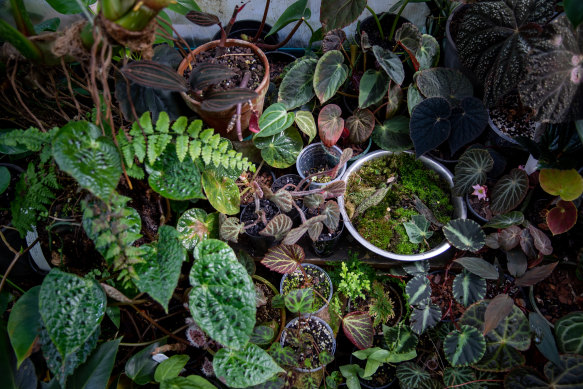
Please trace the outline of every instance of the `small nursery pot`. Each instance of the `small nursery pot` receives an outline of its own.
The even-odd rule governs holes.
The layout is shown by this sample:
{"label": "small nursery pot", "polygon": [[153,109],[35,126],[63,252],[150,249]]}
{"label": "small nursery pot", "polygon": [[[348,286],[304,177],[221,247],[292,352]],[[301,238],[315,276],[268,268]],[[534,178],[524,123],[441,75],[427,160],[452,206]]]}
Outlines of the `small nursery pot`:
{"label": "small nursery pot", "polygon": [[319,257],[327,257],[333,254],[337,246],[344,231],[344,223],[341,216],[337,229],[334,236],[328,238],[328,233],[322,233],[316,241],[311,241],[311,247],[313,252]]}
{"label": "small nursery pot", "polygon": [[[271,187],[272,192],[276,193],[275,192],[283,187],[287,184],[292,184],[297,185],[302,181],[302,177],[296,174],[286,174],[276,179],[273,183]],[[300,217],[299,213],[295,207],[292,210],[286,213],[292,220],[295,226],[299,225]],[[304,206],[302,200],[297,200],[296,204],[301,208]],[[294,188],[289,187],[285,190],[292,191]]]}
{"label": "small nursery pot", "polygon": [[[246,35],[251,38],[254,38],[261,25],[261,21],[248,19],[246,20],[240,20],[235,22],[232,27],[227,38],[234,39],[242,39],[241,35]],[[272,26],[266,23],[260,35],[260,39],[262,39],[267,44],[274,45],[280,42],[278,33],[273,34],[266,38],[266,36],[270,30],[271,30]],[[221,32],[219,29],[212,39],[216,40],[221,40]]]}
{"label": "small nursery pot", "polygon": [[354,156],[349,159],[347,165],[349,165],[360,159],[367,155],[371,147],[372,143],[372,137],[369,137],[368,141],[366,143],[367,146],[366,147],[362,152],[357,155]]}
{"label": "small nursery pot", "polygon": [[[286,325],[286,329],[282,333],[280,343],[282,347],[286,346],[287,329],[293,328],[297,328],[299,320],[303,320],[307,321],[307,326],[318,326],[325,332],[329,339],[330,345],[327,350],[319,350],[322,351],[328,351],[332,355],[334,355],[336,348],[336,341],[334,337],[334,333],[328,323],[318,317],[314,316],[310,316],[306,318],[294,318]],[[296,367],[292,368],[296,371],[304,373],[311,373],[316,372],[322,369],[322,366],[318,366],[318,367],[310,369]],[[312,330],[312,327],[307,329]],[[317,336],[312,337],[317,339]]]}
{"label": "small nursery pot", "polygon": [[[342,153],[342,151],[339,147],[335,146],[331,148],[327,148],[320,142],[314,143],[304,148],[297,157],[296,166],[298,173],[301,177],[303,179],[311,174],[310,171],[323,166],[324,170],[332,169],[337,164]],[[338,169],[337,177],[326,183],[310,182],[310,189],[314,189],[321,188],[333,182],[341,179],[346,169],[346,163]]]}
{"label": "small nursery pot", "polygon": [[[279,293],[276,287],[270,282],[264,278],[255,274],[251,276],[253,280],[265,285],[274,293],[274,297],[278,295],[279,295]],[[286,322],[286,309],[284,308],[280,308],[279,311],[280,311],[281,323],[278,333],[278,335],[274,338],[277,339],[275,340],[280,339],[284,326]]]}
{"label": "small nursery pot", "polygon": [[[332,281],[329,275],[320,267],[316,265],[306,263],[300,264],[304,269],[308,268],[314,271],[318,272],[324,276],[324,279],[328,282],[329,286],[329,292],[328,297],[324,295],[329,301],[333,294],[333,286]],[[314,312],[308,313],[303,313],[299,316],[304,316],[317,315],[327,307],[329,303],[325,302],[319,309]],[[290,274],[284,274],[280,282],[280,294],[285,295],[284,290],[284,285],[286,280],[290,277]],[[302,276],[301,270],[296,270],[292,275],[298,274]],[[320,297],[315,294],[315,298],[320,299]]]}
{"label": "small nursery pot", "polygon": [[[273,237],[259,235],[258,232],[264,228],[263,224],[261,221],[258,225],[257,233],[251,233],[247,230],[245,230],[245,235],[249,240],[256,254],[264,253],[275,241]],[[255,215],[255,203],[253,202],[244,207],[240,215],[240,222],[243,223],[248,220],[257,220],[248,218],[252,215]],[[273,210],[272,214],[266,216],[267,222],[280,213],[279,208],[273,202],[263,199],[260,200],[261,208],[265,210],[265,207],[271,207]]]}
{"label": "small nursery pot", "polygon": [[[202,109],[201,103],[195,100],[185,92],[180,92],[181,95],[188,107],[196,113],[211,127],[220,133],[220,135],[231,140],[237,140],[237,136],[236,131],[227,132],[228,126],[236,112],[235,106],[227,110],[217,112],[213,112]],[[260,85],[254,90],[259,96],[252,100],[253,108],[259,117],[263,111],[264,98],[269,86],[269,63],[266,56],[258,47],[251,43],[242,40],[232,39],[227,39],[225,45],[227,47],[240,46],[250,48],[257,57],[261,60],[265,73]],[[198,47],[182,60],[177,71],[180,76],[182,76],[190,63],[194,62],[196,57],[200,53],[213,49],[219,45],[221,41],[217,40],[205,44]],[[241,124],[243,132],[244,138],[249,131],[247,131],[252,111],[251,107],[247,101],[246,103],[242,104],[241,115]]]}
{"label": "small nursery pot", "polygon": [[465,203],[468,210],[472,219],[482,225],[487,223],[489,220],[480,215],[472,206],[469,200],[469,194],[466,194],[464,198]]}
{"label": "small nursery pot", "polygon": [[[361,387],[367,389],[386,389],[391,387],[397,382],[396,371],[396,367],[391,365],[387,363],[384,363],[378,368],[376,373],[372,375],[370,380],[366,380],[358,377],[359,381]],[[384,385],[375,386],[375,380],[382,373],[382,369],[384,369],[389,377],[392,376],[392,380]],[[367,362],[356,358],[351,352],[350,357],[350,364],[354,363],[358,365],[364,369]],[[356,351],[356,349],[353,350]]]}

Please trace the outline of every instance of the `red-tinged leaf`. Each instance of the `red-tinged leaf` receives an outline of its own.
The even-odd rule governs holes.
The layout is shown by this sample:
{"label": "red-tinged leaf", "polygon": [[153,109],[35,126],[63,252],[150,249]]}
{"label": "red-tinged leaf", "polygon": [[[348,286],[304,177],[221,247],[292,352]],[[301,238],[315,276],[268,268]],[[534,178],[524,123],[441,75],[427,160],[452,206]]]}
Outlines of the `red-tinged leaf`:
{"label": "red-tinged leaf", "polygon": [[356,109],[353,114],[346,121],[346,126],[350,132],[349,138],[350,142],[357,145],[366,142],[370,138],[375,126],[375,118],[373,113],[368,109]]}
{"label": "red-tinged leaf", "polygon": [[225,111],[240,103],[244,103],[257,97],[257,92],[244,88],[232,88],[234,89],[219,91],[214,91],[208,94],[200,106],[207,111],[216,112]]}
{"label": "red-tinged leaf", "polygon": [[319,134],[322,141],[325,146],[330,147],[334,146],[340,137],[344,126],[344,121],[341,117],[342,112],[340,106],[333,104],[329,104],[322,108],[318,116],[318,120]]}
{"label": "red-tinged leaf", "polygon": [[258,118],[257,114],[253,111],[251,114],[249,124],[249,130],[254,133],[256,133],[260,132],[260,126],[259,128]]}
{"label": "red-tinged leaf", "polygon": [[323,224],[321,222],[317,222],[319,223],[311,224],[308,228],[308,233],[312,241],[316,242],[322,232],[323,228]]}
{"label": "red-tinged leaf", "polygon": [[346,315],[342,320],[344,333],[353,344],[360,350],[366,349],[372,347],[374,334],[372,319],[367,313],[358,311],[356,312],[352,312]]}
{"label": "red-tinged leaf", "polygon": [[509,295],[505,294],[499,294],[489,302],[485,312],[484,319],[484,326],[483,335],[487,334],[493,329],[497,327],[500,322],[507,316],[509,315],[512,310],[514,303],[513,299]]}
{"label": "red-tinged leaf", "polygon": [[344,195],[346,188],[346,183],[347,182],[339,180],[341,181],[336,181],[329,184],[322,189],[322,193],[325,199],[336,198],[340,196]]}
{"label": "red-tinged leaf", "polygon": [[207,88],[208,86],[216,84],[235,75],[236,73],[226,66],[221,64],[211,63],[204,63],[199,65],[194,69],[192,71],[189,78],[189,82],[192,89],[197,90],[201,90]]}
{"label": "red-tinged leaf", "polygon": [[552,254],[553,250],[550,238],[542,231],[529,223],[528,228],[534,240],[535,247],[540,253],[544,255],[548,255]]}
{"label": "red-tinged leaf", "polygon": [[553,235],[561,234],[570,230],[577,222],[577,209],[572,201],[568,201],[560,200],[554,208],[547,213],[546,220],[548,226]]}
{"label": "red-tinged leaf", "polygon": [[206,27],[215,25],[221,23],[218,17],[212,14],[198,11],[190,11],[184,16],[190,21],[195,24],[199,26]]}
{"label": "red-tinged leaf", "polygon": [[265,256],[260,262],[271,270],[283,274],[289,274],[294,272],[305,258],[304,250],[300,246],[293,244],[295,245],[280,245],[270,248]]}
{"label": "red-tinged leaf", "polygon": [[129,80],[139,85],[151,88],[182,92],[189,91],[185,80],[182,76],[178,75],[175,70],[168,66],[152,61],[143,60],[129,63],[121,68],[121,73]]}
{"label": "red-tinged leaf", "polygon": [[346,33],[341,29],[335,29],[326,33],[322,41],[322,50],[324,53],[333,50],[340,50],[343,43],[346,39]]}
{"label": "red-tinged leaf", "polygon": [[515,280],[515,285],[520,286],[531,286],[541,281],[550,275],[556,266],[557,266],[558,262],[555,262],[550,264],[536,267],[529,270],[521,277]]}
{"label": "red-tinged leaf", "polygon": [[260,235],[265,236],[271,236],[275,238],[275,241],[280,241],[289,231],[292,227],[293,223],[290,217],[284,214],[279,214],[269,221],[265,228],[259,232]]}
{"label": "red-tinged leaf", "polygon": [[519,245],[520,241],[521,228],[517,226],[511,226],[499,232],[498,236],[498,240],[501,247],[506,251],[512,250],[514,248]]}

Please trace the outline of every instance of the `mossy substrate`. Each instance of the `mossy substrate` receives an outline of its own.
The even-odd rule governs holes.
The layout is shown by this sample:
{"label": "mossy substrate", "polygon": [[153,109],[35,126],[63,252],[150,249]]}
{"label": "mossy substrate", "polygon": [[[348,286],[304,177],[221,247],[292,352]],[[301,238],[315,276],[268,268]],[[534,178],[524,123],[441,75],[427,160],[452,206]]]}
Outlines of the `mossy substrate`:
{"label": "mossy substrate", "polygon": [[361,202],[366,199],[378,189],[386,185],[390,177],[396,176],[396,180],[392,184],[391,188],[380,203],[354,218],[351,221],[361,236],[375,246],[387,251],[403,255],[409,255],[422,253],[440,244],[444,238],[441,229],[432,224],[433,236],[428,239],[429,247],[423,243],[417,244],[410,242],[403,223],[410,221],[412,216],[420,213],[414,206],[414,194],[430,209],[435,217],[440,223],[445,224],[451,219],[454,209],[451,200],[451,193],[448,183],[435,172],[428,168],[411,154],[399,153],[375,159],[363,164],[361,168],[349,177],[345,198],[348,215],[351,215]]}

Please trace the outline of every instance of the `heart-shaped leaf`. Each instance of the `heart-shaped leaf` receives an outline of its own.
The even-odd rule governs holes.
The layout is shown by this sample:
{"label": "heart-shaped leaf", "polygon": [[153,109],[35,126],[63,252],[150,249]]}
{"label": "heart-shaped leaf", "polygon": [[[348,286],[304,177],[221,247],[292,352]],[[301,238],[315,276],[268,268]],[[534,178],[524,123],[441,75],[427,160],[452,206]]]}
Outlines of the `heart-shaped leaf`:
{"label": "heart-shaped leaf", "polygon": [[[237,243],[239,235],[245,231],[245,225],[239,221],[239,218],[233,217],[228,218],[224,215],[220,214],[219,217],[219,233],[220,239]],[[225,220],[221,220],[223,216]]]}
{"label": "heart-shaped leaf", "polygon": [[260,149],[262,158],[271,166],[277,168],[286,168],[294,164],[303,147],[303,142],[301,136],[297,130],[293,127],[271,137],[255,138],[253,141],[255,146]]}
{"label": "heart-shaped leaf", "polygon": [[289,231],[292,227],[293,223],[290,217],[284,214],[279,214],[269,221],[265,228],[259,232],[260,235],[265,236],[273,236],[276,242],[281,240]]}
{"label": "heart-shaped leaf", "polygon": [[372,347],[374,334],[373,326],[371,317],[366,313],[356,311],[358,312],[352,312],[346,315],[342,320],[342,324],[343,332],[356,347],[361,350]]}
{"label": "heart-shaped leaf", "polygon": [[515,168],[508,174],[504,176],[497,182],[492,191],[491,198],[491,209],[493,213],[498,214],[505,213],[517,207],[522,201],[526,195],[528,190],[528,174],[523,170]]}
{"label": "heart-shaped leaf", "polygon": [[411,149],[413,146],[409,133],[409,118],[404,116],[397,116],[387,120],[382,124],[377,124],[373,130],[372,137],[373,142],[381,149],[394,152],[399,152]]}
{"label": "heart-shaped leaf", "polygon": [[426,69],[418,73],[416,79],[416,84],[419,91],[424,97],[442,97],[447,99],[460,100],[464,98],[473,96],[473,88],[471,83],[467,77],[459,70],[447,68],[438,68]]}
{"label": "heart-shaped leaf", "polygon": [[431,288],[429,279],[427,278],[425,274],[418,274],[413,277],[410,281],[408,281],[406,286],[405,291],[409,297],[408,303],[412,305],[417,305],[428,301],[430,297],[431,293]]}
{"label": "heart-shaped leaf", "polygon": [[344,120],[341,116],[342,112],[341,108],[335,104],[328,104],[322,108],[318,116],[318,120],[319,134],[323,144],[327,147],[331,147],[334,146],[342,134],[344,127]]}
{"label": "heart-shaped leaf", "polygon": [[346,80],[348,76],[348,68],[344,63],[344,57],[341,51],[333,50],[324,54],[318,61],[315,71],[313,81],[313,85],[316,95],[320,101],[321,104],[323,104],[337,93],[340,87]]}
{"label": "heart-shaped leaf", "polygon": [[150,174],[148,180],[150,187],[155,191],[163,196],[172,200],[177,200],[181,201],[190,199],[201,198],[205,198],[202,189],[200,171],[192,160],[188,158],[181,162],[179,161],[175,151],[171,148],[164,153],[150,168]]}
{"label": "heart-shaped leaf", "polygon": [[320,11],[320,21],[325,31],[329,31],[345,27],[355,21],[364,10],[367,4],[367,0],[343,0],[339,2],[332,0],[322,0]]}
{"label": "heart-shaped leaf", "polygon": [[485,260],[481,258],[473,257],[464,257],[453,260],[461,265],[466,269],[476,275],[485,279],[496,280],[499,278],[499,273],[495,266],[491,264]]}
{"label": "heart-shaped leaf", "polygon": [[512,226],[502,230],[498,234],[498,241],[500,245],[505,251],[509,251],[517,247],[520,241],[521,228],[517,226]]}
{"label": "heart-shaped leaf", "polygon": [[239,213],[240,209],[240,197],[239,190],[235,182],[226,176],[220,177],[212,170],[205,170],[202,176],[202,185],[209,201],[213,207],[219,212],[229,215],[233,215]]}
{"label": "heart-shaped leaf", "polygon": [[485,129],[487,125],[489,116],[487,111],[479,99],[472,97],[467,97],[462,100],[460,105],[454,110],[450,119],[451,123],[451,132],[448,141],[452,155],[456,153],[460,148],[466,145],[478,137]]}
{"label": "heart-shaped leaf", "polygon": [[309,102],[315,95],[314,86],[314,75],[318,61],[311,57],[303,57],[290,68],[283,79],[280,86],[278,96],[278,101],[282,103],[289,110],[299,107]]}
{"label": "heart-shaped leaf", "polygon": [[555,325],[555,332],[558,345],[562,353],[569,353],[583,355],[583,339],[580,335],[583,330],[583,312],[572,312],[560,318]]}
{"label": "heart-shaped leaf", "polygon": [[498,215],[493,217],[489,222],[484,225],[484,228],[489,227],[489,228],[502,229],[515,225],[519,225],[523,223],[525,219],[523,213],[518,211],[511,211],[513,212],[506,213],[502,215]]}
{"label": "heart-shaped leaf", "polygon": [[528,265],[528,260],[525,254],[519,249],[515,249],[506,252],[507,256],[507,265],[508,271],[512,276],[516,277],[520,277],[526,272]]}
{"label": "heart-shaped leaf", "polygon": [[[254,327],[253,332],[250,339],[250,342],[255,344],[261,347],[269,346],[273,341],[277,333],[271,325],[258,325]],[[274,324],[277,330],[277,322],[273,321],[270,324]]]}
{"label": "heart-shaped leaf", "polygon": [[366,142],[370,137],[375,127],[375,118],[373,113],[367,109],[356,109],[353,114],[346,121],[346,127],[349,132],[349,141],[353,144],[357,145]]}
{"label": "heart-shaped leaf", "polygon": [[532,236],[534,240],[534,244],[536,249],[540,251],[541,254],[546,255],[550,255],[553,251],[552,245],[550,240],[546,234],[531,224],[529,224],[528,227],[529,231]]}
{"label": "heart-shaped leaf", "polygon": [[387,94],[390,80],[386,73],[378,70],[367,69],[360,80],[359,89],[359,108],[365,108],[377,103]]}
{"label": "heart-shaped leaf", "polygon": [[243,350],[234,350],[226,348],[219,349],[213,358],[213,368],[216,375],[228,386],[234,388],[245,388],[263,383],[276,374],[284,372],[267,352],[254,344],[247,344]]}
{"label": "heart-shaped leaf", "polygon": [[134,280],[140,291],[148,294],[162,305],[167,312],[168,308],[168,304],[177,285],[180,274],[182,263],[186,258],[186,250],[182,245],[180,240],[178,231],[171,227],[163,225],[158,229],[159,239],[157,242],[144,246],[145,254],[143,257],[144,262],[135,265],[136,272],[140,277]]}
{"label": "heart-shaped leaf", "polygon": [[404,222],[403,225],[405,228],[410,241],[416,244],[422,243],[433,235],[433,231],[430,231],[429,228],[431,224],[423,215],[413,215],[411,221],[412,222]]}
{"label": "heart-shaped leaf", "polygon": [[406,51],[410,58],[416,71],[419,70],[419,65],[417,60],[414,54],[421,48],[422,35],[418,28],[414,24],[410,23],[404,23],[395,33],[395,41]]}
{"label": "heart-shaped leaf", "polygon": [[278,206],[279,209],[283,212],[290,212],[293,208],[293,198],[290,192],[286,189],[280,189],[272,195],[267,195],[266,198],[271,201]]}
{"label": "heart-shaped leaf", "polygon": [[541,169],[539,177],[541,187],[548,193],[555,196],[561,196],[561,199],[565,201],[571,201],[577,199],[583,192],[583,177],[574,169],[567,170],[553,169]]}
{"label": "heart-shaped leaf", "polygon": [[179,237],[184,247],[188,250],[192,250],[199,242],[208,238],[218,239],[219,227],[219,219],[217,213],[208,214],[203,209],[197,208],[192,208],[183,213],[178,220],[176,229],[179,233]]}
{"label": "heart-shaped leaf", "polygon": [[295,313],[300,313],[300,314],[312,312],[314,311],[313,307],[314,303],[314,292],[312,288],[304,288],[302,289],[292,289],[285,295],[284,299],[286,307],[290,312]]}
{"label": "heart-shaped leaf", "polygon": [[283,274],[290,274],[294,272],[303,261],[305,258],[304,250],[299,246],[294,244],[295,245],[280,245],[270,248],[265,256],[261,261],[262,264],[271,270]]}
{"label": "heart-shaped leaf", "polygon": [[567,232],[573,227],[574,227],[577,221],[577,209],[572,201],[568,201],[560,200],[555,207],[550,210],[547,214],[546,219],[547,224],[553,235],[561,234]]}
{"label": "heart-shaped leaf", "polygon": [[346,33],[341,29],[335,29],[326,33],[322,40],[322,49],[323,53],[333,50],[341,50],[343,42],[346,40]]}
{"label": "heart-shaped leaf", "polygon": [[415,147],[415,152],[418,157],[435,148],[448,139],[451,129],[450,117],[452,112],[451,107],[446,99],[439,97],[431,97],[420,102],[413,110],[411,114],[410,129],[410,135]]}
{"label": "heart-shaped leaf", "polygon": [[466,307],[475,302],[484,298],[486,291],[486,280],[464,269],[461,273],[455,276],[453,283],[452,289],[454,297],[456,300]]}
{"label": "heart-shaped leaf", "polygon": [[443,227],[443,231],[446,238],[453,246],[460,250],[468,250],[474,252],[478,251],[485,245],[485,235],[479,224],[472,220],[466,219],[454,219],[456,220],[451,220]]}
{"label": "heart-shaped leaf", "polygon": [[379,46],[376,45],[372,47],[375,58],[380,65],[392,81],[393,80],[396,84],[400,85],[403,83],[405,76],[405,72],[400,58],[394,53]]}
{"label": "heart-shaped leaf", "polygon": [[447,367],[443,372],[443,378],[444,384],[448,387],[459,385],[464,385],[468,382],[475,381],[476,379],[476,374],[474,370],[470,367],[457,367],[455,368],[451,367]]}
{"label": "heart-shaped leaf", "polygon": [[333,231],[337,229],[340,221],[340,209],[338,203],[335,201],[331,200],[326,202],[324,206],[321,211],[321,215],[326,216],[326,218],[323,222],[329,230]]}
{"label": "heart-shaped leaf", "polygon": [[117,185],[122,172],[120,155],[115,145],[111,139],[102,136],[101,130],[93,124],[85,121],[71,122],[57,132],[53,141],[52,150],[53,156],[60,169],[71,175],[78,183],[98,197],[105,199],[110,197]]}
{"label": "heart-shaped leaf", "polygon": [[280,133],[290,127],[294,121],[294,113],[287,113],[285,106],[281,103],[272,104],[272,105],[264,111],[259,120],[259,124],[260,132],[254,136],[257,137],[269,137]]}
{"label": "heart-shaped leaf", "polygon": [[429,262],[427,261],[415,261],[411,262],[408,262],[401,265],[402,268],[407,274],[415,276],[418,275],[426,275],[428,274],[430,269]]}
{"label": "heart-shaped leaf", "polygon": [[436,39],[432,36],[428,34],[423,34],[422,37],[420,46],[415,53],[415,57],[419,64],[419,70],[424,70],[429,69],[434,67],[439,59],[440,53],[440,48],[439,44]]}
{"label": "heart-shaped leaf", "polygon": [[310,111],[297,111],[295,114],[295,123],[298,127],[304,134],[308,136],[308,143],[311,143],[317,134],[317,129],[315,121],[313,116]]}
{"label": "heart-shaped leaf", "polygon": [[301,19],[302,17],[306,20],[309,20],[311,16],[311,11],[307,4],[307,0],[299,0],[288,6],[285,10],[273,25],[265,37],[268,37],[276,33],[286,26]]}
{"label": "heart-shaped leaf", "polygon": [[449,333],[445,338],[443,348],[446,359],[455,367],[460,366],[466,366],[471,365],[479,361],[483,356],[486,350],[486,342],[483,335],[474,327],[467,325],[462,325],[459,330],[455,330]]}

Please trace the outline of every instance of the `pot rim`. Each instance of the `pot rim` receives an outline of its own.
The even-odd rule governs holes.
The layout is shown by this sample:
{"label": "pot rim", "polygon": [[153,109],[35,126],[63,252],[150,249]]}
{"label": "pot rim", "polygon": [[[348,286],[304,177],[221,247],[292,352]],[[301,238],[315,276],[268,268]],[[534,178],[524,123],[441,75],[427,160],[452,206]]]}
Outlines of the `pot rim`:
{"label": "pot rim", "polygon": [[[240,39],[226,39],[225,47],[240,46],[252,48],[253,53],[259,57],[264,67],[264,75],[259,86],[254,90],[259,94],[261,90],[266,89],[269,84],[269,77],[270,71],[269,62],[263,51],[254,44]],[[195,58],[197,54],[204,52],[216,47],[220,44],[220,40],[214,40],[197,47],[197,48],[189,53],[181,62],[176,72],[182,77],[187,67],[191,62],[195,62]],[[180,92],[183,98],[187,100],[196,106],[200,107],[201,103],[195,100],[185,92]]]}
{"label": "pot rim", "polygon": [[[381,249],[373,245],[361,236],[350,221],[346,212],[344,202],[344,196],[339,196],[338,202],[342,216],[344,219],[345,227],[354,238],[363,246],[370,251],[385,258],[400,261],[411,261],[428,260],[446,252],[452,246],[445,240],[436,247],[424,253],[409,255],[398,254]],[[368,154],[354,163],[343,175],[342,180],[348,183],[348,178],[366,162],[393,154],[394,153],[389,151],[380,150]],[[437,172],[442,178],[446,180],[450,187],[453,188],[453,175],[446,167],[430,158],[425,156],[417,158],[427,167]],[[451,201],[454,207],[454,213],[453,218],[467,219],[467,214],[466,206],[462,197],[456,196],[455,197],[452,192]],[[404,152],[413,155],[415,154],[409,150]]]}
{"label": "pot rim", "polygon": [[[304,173],[298,168],[298,161],[311,150],[312,150],[316,147],[325,147],[322,142],[315,142],[303,148],[296,160],[296,169],[299,175],[303,180],[305,177]],[[310,189],[321,188],[333,182],[340,181],[342,178],[347,168],[347,162],[339,168],[336,178],[335,178],[329,182],[323,183],[310,182]],[[340,157],[342,153],[342,149],[334,144],[331,148],[338,153],[338,157]]]}
{"label": "pot rim", "polygon": [[[253,273],[252,278],[252,279],[260,283],[264,284],[275,294],[274,297],[280,294],[276,287],[269,281],[266,279],[258,275],[254,274]],[[274,342],[278,341],[281,337],[286,320],[286,312],[285,308],[280,308],[279,310],[281,314],[281,320],[282,322],[278,333],[274,341]]]}
{"label": "pot rim", "polygon": [[[328,306],[329,302],[333,295],[333,284],[331,279],[328,273],[324,269],[319,266],[313,264],[307,263],[302,263],[301,266],[304,267],[311,267],[321,272],[325,275],[329,282],[329,287],[330,285],[329,292],[328,301],[320,308],[316,311],[313,312],[300,314],[299,317],[304,317],[313,316],[318,314]],[[279,289],[280,294],[283,296],[283,292],[284,280],[291,274],[284,274],[281,279]]]}

